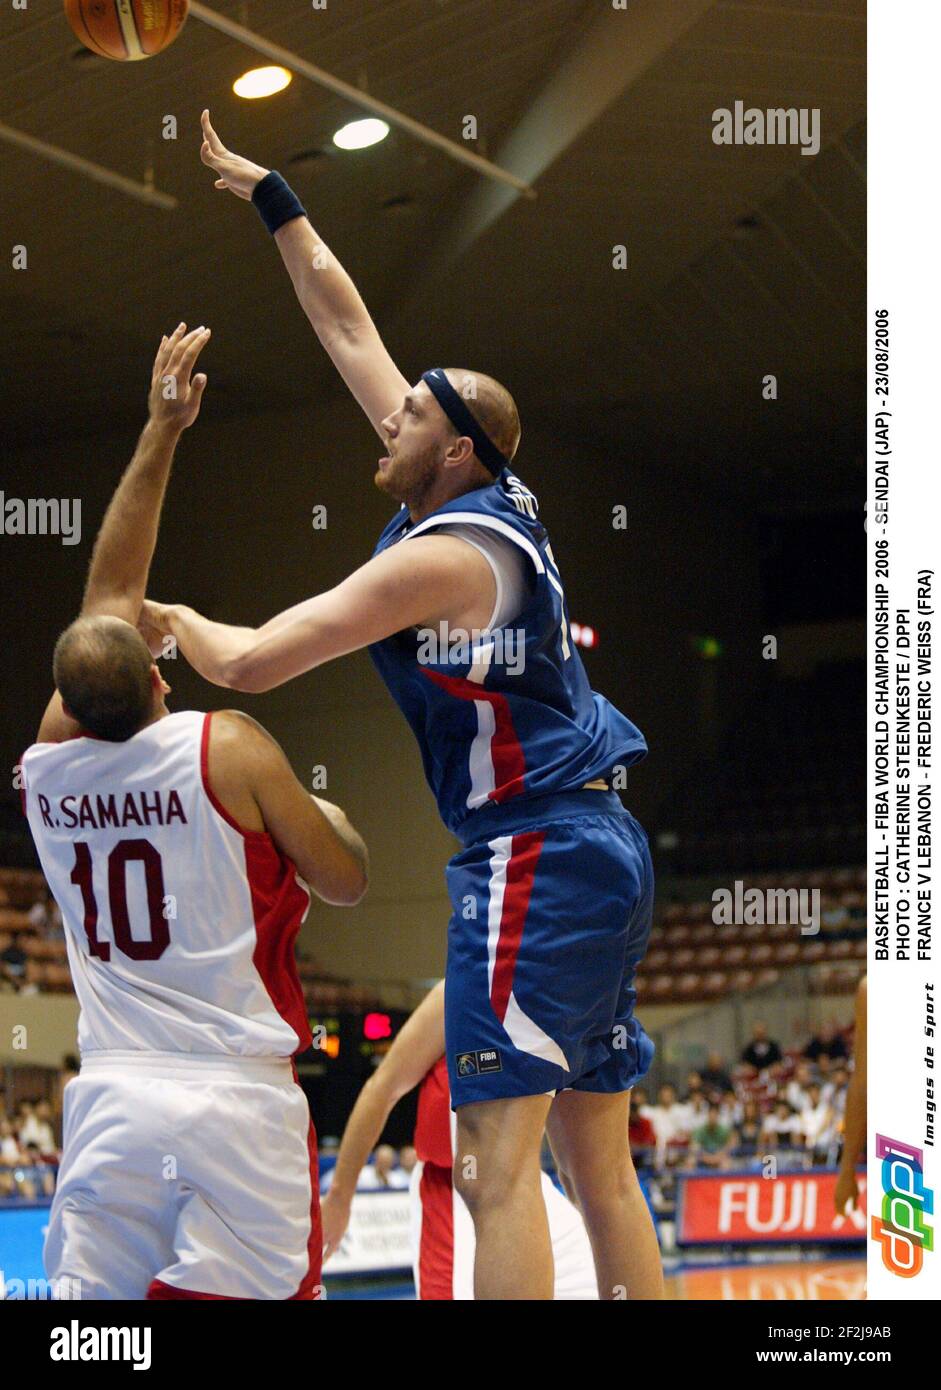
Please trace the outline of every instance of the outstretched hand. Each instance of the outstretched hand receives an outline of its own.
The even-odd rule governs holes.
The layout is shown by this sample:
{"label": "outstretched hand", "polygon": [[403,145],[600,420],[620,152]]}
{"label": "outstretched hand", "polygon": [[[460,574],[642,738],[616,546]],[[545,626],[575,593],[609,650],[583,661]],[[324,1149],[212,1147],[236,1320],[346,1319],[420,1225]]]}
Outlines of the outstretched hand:
{"label": "outstretched hand", "polygon": [[208,109],[202,112],[201,119],[203,140],[200,151],[201,160],[218,175],[214,186],[221,190],[227,189],[245,200],[251,200],[254,189],[269,171],[230,151],[225,147],[212,126]]}
{"label": "outstretched hand", "polygon": [[154,361],[149,399],[150,419],[158,424],[181,430],[191,425],[198,415],[207,377],[201,373],[191,378],[192,370],[201,351],[209,341],[211,330],[202,326],[187,333],[185,323],[181,323],[172,334],[163,338]]}

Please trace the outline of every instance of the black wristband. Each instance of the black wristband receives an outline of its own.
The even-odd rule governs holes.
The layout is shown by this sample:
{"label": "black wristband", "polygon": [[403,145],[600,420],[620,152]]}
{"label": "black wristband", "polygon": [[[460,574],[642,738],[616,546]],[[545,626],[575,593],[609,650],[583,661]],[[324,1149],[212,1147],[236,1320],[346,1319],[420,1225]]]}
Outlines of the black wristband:
{"label": "black wristband", "polygon": [[273,234],[287,222],[301,216],[306,216],[306,211],[296,195],[281,175],[275,171],[270,171],[256,186],[252,195],[252,201],[262,218],[269,232]]}

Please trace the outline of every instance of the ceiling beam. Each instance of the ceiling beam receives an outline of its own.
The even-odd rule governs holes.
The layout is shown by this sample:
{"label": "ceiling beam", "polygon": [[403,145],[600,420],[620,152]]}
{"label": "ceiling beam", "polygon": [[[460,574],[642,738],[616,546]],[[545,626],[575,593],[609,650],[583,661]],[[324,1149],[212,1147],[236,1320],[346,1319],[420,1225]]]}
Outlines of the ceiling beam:
{"label": "ceiling beam", "polygon": [[[633,0],[618,10],[608,3],[587,27],[561,66],[550,77],[496,154],[497,161],[530,185],[599,118],[601,114],[652,66],[714,4],[715,0]],[[425,261],[429,274],[450,266],[516,202],[518,195],[511,188],[481,185],[474,188],[459,213]]]}
{"label": "ceiling beam", "polygon": [[177,198],[161,192],[149,184],[136,182],[104,167],[0,122],[0,140],[37,155],[94,181],[108,186],[143,203],[169,210],[177,208]]}

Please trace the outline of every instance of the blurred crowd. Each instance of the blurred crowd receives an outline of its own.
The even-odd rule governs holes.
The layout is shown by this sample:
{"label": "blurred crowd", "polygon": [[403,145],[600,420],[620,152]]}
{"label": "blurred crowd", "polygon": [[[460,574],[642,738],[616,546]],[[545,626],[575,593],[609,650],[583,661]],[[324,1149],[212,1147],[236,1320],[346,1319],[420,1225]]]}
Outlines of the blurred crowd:
{"label": "blurred crowd", "polygon": [[[399,1152],[392,1145],[382,1144],[375,1149],[371,1160],[361,1171],[357,1185],[357,1191],[402,1190],[409,1188],[412,1173],[417,1160],[415,1148],[405,1145]],[[331,1185],[339,1144],[338,1139],[327,1137],[320,1146],[321,1176],[320,1180],[321,1192],[326,1192]]]}
{"label": "blurred crowd", "polygon": [[851,1065],[848,1037],[833,1026],[824,1027],[801,1051],[784,1051],[760,1021],[738,1059],[733,1063],[711,1051],[702,1070],[689,1072],[682,1087],[662,1084],[654,1099],[640,1086],[631,1094],[630,1145],[635,1164],[659,1174],[692,1169],[758,1169],[770,1157],[783,1167],[835,1166],[839,1159]]}
{"label": "blurred crowd", "polygon": [[60,1155],[55,1136],[52,1105],[46,1100],[24,1101],[19,1102],[11,1116],[0,1106],[0,1198],[20,1197],[28,1200],[52,1196]]}

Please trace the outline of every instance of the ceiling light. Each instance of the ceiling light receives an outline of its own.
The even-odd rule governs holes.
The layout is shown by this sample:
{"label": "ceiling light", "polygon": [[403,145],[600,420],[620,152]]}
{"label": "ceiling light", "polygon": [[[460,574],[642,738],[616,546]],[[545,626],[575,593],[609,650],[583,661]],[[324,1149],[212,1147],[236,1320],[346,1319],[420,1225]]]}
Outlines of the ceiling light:
{"label": "ceiling light", "polygon": [[257,99],[270,96],[284,89],[292,81],[292,73],[282,66],[264,66],[247,71],[233,83],[233,90],[237,96],[246,99]]}
{"label": "ceiling light", "polygon": [[389,127],[386,122],[376,118],[365,118],[348,123],[336,132],[333,137],[334,142],[340,149],[349,150],[366,148],[383,140],[389,134]]}

